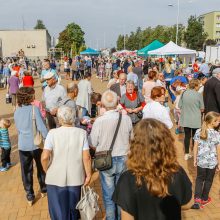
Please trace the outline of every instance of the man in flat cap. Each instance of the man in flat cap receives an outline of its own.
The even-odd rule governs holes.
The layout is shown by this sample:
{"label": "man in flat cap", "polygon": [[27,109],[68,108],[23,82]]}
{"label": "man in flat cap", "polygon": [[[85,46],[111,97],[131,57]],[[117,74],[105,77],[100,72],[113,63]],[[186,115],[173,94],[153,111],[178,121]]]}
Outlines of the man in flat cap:
{"label": "man in flat cap", "polygon": [[215,68],[217,69],[214,69],[212,74],[212,78],[209,79],[206,83],[204,87],[204,99],[205,109],[205,113],[212,111],[219,113],[220,113],[220,68]]}
{"label": "man in flat cap", "polygon": [[43,76],[47,83],[47,85],[44,90],[43,95],[43,101],[45,102],[46,114],[48,122],[49,129],[56,128],[56,116],[57,110],[63,98],[67,96],[65,88],[57,83],[56,77],[54,72],[49,72]]}

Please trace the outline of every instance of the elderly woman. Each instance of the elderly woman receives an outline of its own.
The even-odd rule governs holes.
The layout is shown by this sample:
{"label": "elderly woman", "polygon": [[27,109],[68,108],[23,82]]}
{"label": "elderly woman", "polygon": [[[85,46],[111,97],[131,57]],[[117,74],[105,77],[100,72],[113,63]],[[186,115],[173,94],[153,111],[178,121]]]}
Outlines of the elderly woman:
{"label": "elderly woman", "polygon": [[50,217],[53,220],[63,219],[68,220],[78,220],[79,218],[77,210],[75,208],[80,199],[81,187],[82,185],[86,185],[90,182],[91,176],[91,160],[89,152],[89,148],[86,131],[79,128],[73,127],[75,119],[75,112],[73,109],[66,106],[61,106],[57,112],[58,121],[61,126],[60,128],[50,130],[46,139],[42,156],[42,164],[46,174],[46,180],[48,196],[48,201]]}
{"label": "elderly woman", "polygon": [[124,220],[166,220],[181,220],[181,209],[189,209],[193,203],[192,198],[192,185],[186,173],[178,162],[176,149],[175,145],[175,141],[167,127],[162,123],[154,119],[144,119],[135,126],[134,133],[134,137],[131,141],[130,148],[130,152],[128,156],[127,166],[128,170],[121,175],[119,179],[113,196],[113,200],[117,205],[121,207],[121,219]]}
{"label": "elderly woman", "polygon": [[156,81],[157,72],[155,71],[151,71],[148,73],[148,77],[147,81],[144,82],[143,86],[142,93],[145,98],[146,103],[147,103],[153,100],[150,99],[151,93],[151,91],[153,87],[157,86],[156,82],[155,79]]}
{"label": "elderly woman", "polygon": [[165,88],[160,86],[156,86],[158,87],[154,87],[151,92],[151,96],[152,102],[149,103],[144,107],[143,112],[143,118],[151,118],[156,119],[161,122],[164,123],[170,130],[173,126],[173,124],[168,111],[166,107],[164,106],[165,98]]}
{"label": "elderly woman", "polygon": [[133,126],[134,125],[140,121],[142,117],[142,111],[145,105],[144,96],[143,98],[142,94],[135,91],[135,86],[134,82],[130,80],[131,81],[127,81],[126,88],[126,93],[121,97],[120,102],[120,103],[130,117],[132,121]]}
{"label": "elderly woman", "polygon": [[45,173],[43,170],[41,162],[41,155],[42,151],[39,147],[34,144],[32,121],[33,121],[33,112],[34,112],[37,130],[41,132],[43,138],[46,138],[47,133],[47,129],[44,123],[40,113],[39,109],[31,104],[34,100],[34,89],[30,87],[21,87],[17,92],[17,99],[18,107],[15,112],[14,115],[15,124],[18,131],[18,147],[21,166],[22,179],[28,202],[30,206],[33,204],[35,197],[33,187],[33,161],[34,159],[36,164],[37,170],[37,175],[40,186],[41,196],[43,197],[46,191],[45,178]]}
{"label": "elderly woman", "polygon": [[196,130],[200,128],[201,127],[202,113],[204,109],[204,104],[202,95],[198,92],[200,84],[199,80],[197,79],[192,79],[189,83],[189,89],[188,89],[184,92],[183,93],[179,101],[178,107],[179,107],[181,111],[180,120],[180,126],[184,128],[185,137],[184,138],[185,154],[184,159],[187,160],[191,158],[192,157],[189,153],[189,149],[191,137],[194,137]]}
{"label": "elderly woman", "polygon": [[17,72],[16,71],[12,71],[11,73],[11,77],[9,78],[7,88],[8,90],[8,94],[10,94],[12,98],[12,106],[14,107],[14,111],[16,107],[16,95],[17,91],[19,88],[20,81],[18,77],[16,75]]}

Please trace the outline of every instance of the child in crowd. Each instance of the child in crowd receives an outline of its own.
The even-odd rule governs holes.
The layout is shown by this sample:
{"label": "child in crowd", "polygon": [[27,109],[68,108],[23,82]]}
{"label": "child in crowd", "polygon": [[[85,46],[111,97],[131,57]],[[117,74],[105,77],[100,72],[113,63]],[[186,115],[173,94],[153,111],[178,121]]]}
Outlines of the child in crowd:
{"label": "child in crowd", "polygon": [[176,99],[174,102],[174,116],[175,122],[177,127],[175,131],[176,134],[179,134],[184,132],[181,126],[180,125],[180,117],[181,111],[179,107],[178,106],[180,100],[183,92],[184,92],[186,88],[184,87],[178,86],[176,89],[175,93]]}
{"label": "child in crowd", "polygon": [[11,148],[11,144],[10,142],[8,129],[11,125],[10,120],[6,119],[1,119],[0,122],[0,147],[2,151],[1,156],[2,167],[0,167],[0,172],[4,172],[8,170],[9,169],[11,165],[10,156]]}
{"label": "child in crowd", "polygon": [[212,184],[216,169],[217,166],[219,171],[220,167],[220,133],[215,130],[219,125],[220,121],[220,114],[215,112],[209,112],[205,117],[205,119],[203,123],[202,128],[197,130],[194,137],[194,166],[197,167],[197,174],[195,186],[194,205],[191,207],[194,209],[201,209],[206,205],[211,202],[211,197],[210,199],[209,194]]}
{"label": "child in crowd", "polygon": [[41,115],[44,120],[45,122],[46,120],[46,111],[42,103],[42,102],[39,101],[35,99],[35,94],[34,92],[33,99],[32,105],[33,105],[39,108]]}

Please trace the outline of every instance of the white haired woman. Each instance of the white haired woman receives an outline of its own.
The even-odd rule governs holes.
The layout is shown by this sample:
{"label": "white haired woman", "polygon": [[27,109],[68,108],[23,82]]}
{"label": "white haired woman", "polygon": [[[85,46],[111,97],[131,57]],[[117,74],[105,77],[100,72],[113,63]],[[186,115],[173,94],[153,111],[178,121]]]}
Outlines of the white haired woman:
{"label": "white haired woman", "polygon": [[58,110],[57,115],[59,123],[61,127],[50,130],[46,139],[41,161],[46,174],[46,180],[48,196],[48,201],[50,217],[53,220],[61,219],[70,220],[78,220],[79,218],[77,210],[75,208],[80,199],[81,186],[89,184],[91,177],[91,158],[89,152],[89,147],[86,133],[87,132],[79,128],[73,127],[75,119],[75,112],[70,108],[66,106],[61,106]]}

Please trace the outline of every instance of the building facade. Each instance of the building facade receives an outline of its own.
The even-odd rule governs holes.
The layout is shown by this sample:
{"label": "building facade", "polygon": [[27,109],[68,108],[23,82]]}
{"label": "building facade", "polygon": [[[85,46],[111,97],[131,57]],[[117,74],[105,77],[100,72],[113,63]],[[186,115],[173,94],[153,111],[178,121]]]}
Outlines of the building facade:
{"label": "building facade", "polygon": [[0,30],[0,56],[7,57],[9,57],[16,56],[21,49],[23,50],[26,57],[31,58],[35,58],[37,57],[44,58],[48,56],[48,51],[51,46],[51,38],[47,30]]}
{"label": "building facade", "polygon": [[220,43],[220,11],[215,11],[211,12],[204,14],[199,17],[199,19],[202,23],[203,25],[204,31],[208,33],[208,35],[207,39],[212,39],[217,41],[217,43]]}

